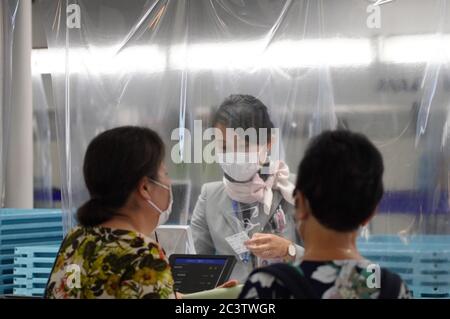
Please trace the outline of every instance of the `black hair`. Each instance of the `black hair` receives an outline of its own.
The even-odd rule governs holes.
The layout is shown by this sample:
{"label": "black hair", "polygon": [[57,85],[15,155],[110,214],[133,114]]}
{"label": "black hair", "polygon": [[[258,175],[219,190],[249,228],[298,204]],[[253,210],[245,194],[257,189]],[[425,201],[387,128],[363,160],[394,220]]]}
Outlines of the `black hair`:
{"label": "black hair", "polygon": [[[221,124],[228,128],[242,128],[244,131],[250,128],[255,128],[257,133],[257,143],[259,144],[269,142],[271,138],[272,130],[274,126],[270,118],[267,107],[258,99],[250,95],[237,94],[235,95],[231,95],[223,101],[214,115],[213,122],[213,126]],[[267,129],[267,141],[260,141],[259,130],[261,128]]]}
{"label": "black hair", "polygon": [[296,187],[296,191],[300,191],[308,200],[312,214],[323,226],[336,231],[346,232],[357,230],[359,226],[371,216],[382,197],[384,191],[382,177],[384,169],[382,156],[378,150],[364,135],[344,130],[327,131],[317,136],[311,141],[299,166]]}
{"label": "black hair", "polygon": [[156,180],[158,171],[164,157],[164,145],[158,134],[149,128],[129,126],[125,126],[108,130],[98,135],[90,142],[85,155],[83,169],[84,179],[91,198],[78,209],[77,214],[78,221],[83,227],[96,226],[109,220],[117,214],[117,210],[125,204],[131,193],[136,187],[139,181],[145,176]]}

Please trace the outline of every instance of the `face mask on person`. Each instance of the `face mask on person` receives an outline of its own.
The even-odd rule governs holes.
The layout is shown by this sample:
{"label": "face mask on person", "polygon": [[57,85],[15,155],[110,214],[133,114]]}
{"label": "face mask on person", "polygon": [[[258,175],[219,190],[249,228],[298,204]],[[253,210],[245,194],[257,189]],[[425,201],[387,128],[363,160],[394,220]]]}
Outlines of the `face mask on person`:
{"label": "face mask on person", "polygon": [[[232,178],[233,180],[241,182],[249,181],[255,174],[259,171],[260,167],[259,163],[245,162],[228,162],[219,162],[221,167],[225,174]],[[239,153],[231,153],[238,156],[242,154]],[[243,154],[248,154],[247,152]]]}
{"label": "face mask on person", "polygon": [[264,159],[264,162],[267,157],[266,153],[262,152],[231,152],[220,155],[218,161],[224,173],[230,177],[234,180],[240,182],[245,182],[251,180],[256,174],[260,169],[262,164],[261,160]]}
{"label": "face mask on person", "polygon": [[164,224],[168,220],[172,210],[173,198],[172,189],[171,187],[158,182],[154,180],[152,180],[153,183],[169,191],[169,202],[167,208],[164,210],[160,209],[157,205],[150,200],[147,201],[153,208],[159,212],[160,216],[159,215],[158,225],[160,225]]}

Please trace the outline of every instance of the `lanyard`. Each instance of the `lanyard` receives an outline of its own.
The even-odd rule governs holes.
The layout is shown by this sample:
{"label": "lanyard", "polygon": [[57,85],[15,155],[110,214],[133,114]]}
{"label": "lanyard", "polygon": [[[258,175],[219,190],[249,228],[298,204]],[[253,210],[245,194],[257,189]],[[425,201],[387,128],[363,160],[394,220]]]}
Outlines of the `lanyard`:
{"label": "lanyard", "polygon": [[[239,205],[237,201],[233,200],[232,201],[232,205],[235,216],[239,221]],[[245,263],[248,263],[250,259],[250,254],[249,252],[245,252],[241,254],[240,255],[241,260]],[[244,222],[244,232],[245,230],[245,220]]]}

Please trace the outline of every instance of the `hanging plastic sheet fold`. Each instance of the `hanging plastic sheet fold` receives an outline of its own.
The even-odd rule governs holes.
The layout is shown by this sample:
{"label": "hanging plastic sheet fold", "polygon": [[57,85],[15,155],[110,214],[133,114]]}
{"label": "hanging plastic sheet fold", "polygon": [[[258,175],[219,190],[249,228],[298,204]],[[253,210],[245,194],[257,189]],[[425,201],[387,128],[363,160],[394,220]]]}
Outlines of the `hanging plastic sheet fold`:
{"label": "hanging plastic sheet fold", "polygon": [[54,128],[51,124],[52,111],[49,106],[44,86],[42,74],[35,74],[32,79],[33,105],[34,112],[33,121],[34,149],[35,154],[34,159],[34,206],[37,208],[53,208],[59,205],[58,201],[55,201],[57,193],[53,184],[53,170],[59,166],[53,167],[52,154],[52,145],[54,137],[52,134],[55,135]]}

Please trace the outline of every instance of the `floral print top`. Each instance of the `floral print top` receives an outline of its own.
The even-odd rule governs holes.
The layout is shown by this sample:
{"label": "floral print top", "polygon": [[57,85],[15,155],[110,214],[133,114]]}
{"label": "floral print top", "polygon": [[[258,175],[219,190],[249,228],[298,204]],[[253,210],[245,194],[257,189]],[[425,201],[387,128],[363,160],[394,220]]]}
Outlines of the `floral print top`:
{"label": "floral print top", "polygon": [[66,237],[61,246],[50,276],[45,293],[45,298],[118,298],[122,299],[135,298],[175,298],[173,287],[173,280],[168,261],[161,248],[150,238],[139,233],[131,231],[101,227],[75,227]]}
{"label": "floral print top", "polygon": [[[354,260],[335,260],[323,262],[309,261],[304,261],[298,266],[310,284],[312,288],[321,299],[374,299],[378,298],[380,292],[380,288],[369,288],[367,284],[368,277],[374,273],[367,269],[371,261],[365,260],[360,261]],[[271,275],[266,273],[255,273],[249,277],[241,293],[240,298],[249,299],[290,299],[294,298],[293,294],[277,279]],[[410,294],[405,284],[401,282],[398,299],[406,299],[411,298]]]}

